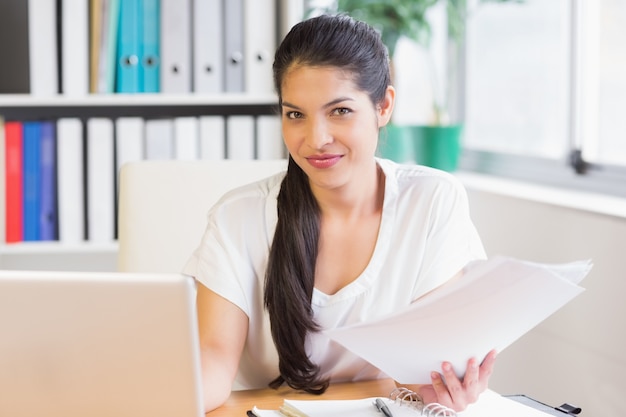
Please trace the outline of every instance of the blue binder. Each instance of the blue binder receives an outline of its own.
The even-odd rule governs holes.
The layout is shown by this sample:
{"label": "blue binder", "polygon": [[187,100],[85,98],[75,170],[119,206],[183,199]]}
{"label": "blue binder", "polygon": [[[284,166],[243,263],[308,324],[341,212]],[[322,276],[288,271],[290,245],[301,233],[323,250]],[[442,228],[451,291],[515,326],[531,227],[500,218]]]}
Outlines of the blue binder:
{"label": "blue binder", "polygon": [[46,241],[58,239],[57,187],[56,162],[56,138],[55,123],[50,121],[41,122],[40,151],[40,207],[39,216],[40,240]]}
{"label": "blue binder", "polygon": [[143,83],[141,89],[142,92],[155,93],[160,91],[160,30],[160,0],[142,0],[143,29],[141,50],[142,54],[140,61],[140,79]]}
{"label": "blue binder", "polygon": [[24,122],[23,153],[23,241],[36,241],[40,239],[39,215],[40,207],[40,148],[41,126],[40,122]]}
{"label": "blue binder", "polygon": [[124,0],[120,2],[119,17],[117,59],[116,93],[133,93],[140,92],[142,87],[141,73],[139,63],[141,55],[140,45],[143,31],[142,10],[142,0]]}

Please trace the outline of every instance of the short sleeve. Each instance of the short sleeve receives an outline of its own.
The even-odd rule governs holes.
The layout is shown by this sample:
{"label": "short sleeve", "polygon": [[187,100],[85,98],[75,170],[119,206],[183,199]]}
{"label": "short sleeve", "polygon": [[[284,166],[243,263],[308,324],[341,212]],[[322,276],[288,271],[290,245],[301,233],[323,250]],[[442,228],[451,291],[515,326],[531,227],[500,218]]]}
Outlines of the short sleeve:
{"label": "short sleeve", "polygon": [[281,175],[276,175],[265,180],[234,190],[223,197],[209,212],[205,231],[199,245],[193,253],[183,269],[183,273],[194,277],[196,281],[241,308],[249,317],[262,311],[262,289],[269,250],[276,220],[276,197],[280,184]]}
{"label": "short sleeve", "polygon": [[236,305],[249,315],[248,296],[244,292],[238,278],[242,276],[241,265],[246,262],[241,258],[241,252],[224,236],[223,231],[218,225],[219,209],[213,209],[208,216],[208,223],[199,246],[193,253],[183,269],[183,273],[194,277],[196,281]]}
{"label": "short sleeve", "polygon": [[414,299],[444,283],[460,271],[470,262],[477,259],[484,259],[486,255],[479,235],[471,219],[467,194],[461,183],[455,178],[451,176],[445,176],[443,180],[439,182],[432,192],[427,234],[419,280],[414,292]]}

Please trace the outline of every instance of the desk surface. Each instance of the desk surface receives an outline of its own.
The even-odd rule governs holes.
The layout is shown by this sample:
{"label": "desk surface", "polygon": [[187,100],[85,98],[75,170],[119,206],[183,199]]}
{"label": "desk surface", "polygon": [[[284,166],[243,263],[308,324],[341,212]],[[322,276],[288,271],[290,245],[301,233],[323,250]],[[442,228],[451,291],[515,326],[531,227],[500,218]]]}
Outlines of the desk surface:
{"label": "desk surface", "polygon": [[299,392],[287,388],[283,388],[276,390],[270,388],[257,390],[241,391],[232,392],[226,403],[217,409],[206,414],[207,417],[221,417],[223,416],[246,417],[246,411],[255,406],[262,409],[276,409],[282,405],[284,398],[299,399],[297,400],[322,399],[326,400],[333,399],[355,399],[376,396],[387,396],[395,387],[394,382],[390,379],[382,379],[380,380],[335,384],[331,385],[325,393],[321,396]]}

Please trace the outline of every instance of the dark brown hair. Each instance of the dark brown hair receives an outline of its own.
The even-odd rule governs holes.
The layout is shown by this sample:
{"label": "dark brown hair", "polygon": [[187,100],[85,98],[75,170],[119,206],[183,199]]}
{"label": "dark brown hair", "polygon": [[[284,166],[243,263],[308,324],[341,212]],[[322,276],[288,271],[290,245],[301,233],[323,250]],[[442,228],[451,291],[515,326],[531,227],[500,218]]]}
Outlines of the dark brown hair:
{"label": "dark brown hair", "polygon": [[[276,389],[285,382],[292,388],[320,394],[326,390],[329,381],[321,379],[319,366],[311,361],[306,351],[305,344],[308,333],[318,331],[319,327],[314,319],[311,304],[320,231],[320,209],[312,193],[307,175],[290,156],[287,171],[277,198],[278,220],[269,256],[268,267],[266,272],[264,302],[270,317],[272,336],[279,355],[279,376],[269,384]],[[373,104],[378,104],[383,100],[390,81],[388,52],[379,35],[371,26],[344,15],[322,15],[296,24],[287,35],[277,50],[273,66],[274,84],[282,105],[282,83],[286,73],[295,65],[339,68],[351,74],[356,87],[368,94]]]}

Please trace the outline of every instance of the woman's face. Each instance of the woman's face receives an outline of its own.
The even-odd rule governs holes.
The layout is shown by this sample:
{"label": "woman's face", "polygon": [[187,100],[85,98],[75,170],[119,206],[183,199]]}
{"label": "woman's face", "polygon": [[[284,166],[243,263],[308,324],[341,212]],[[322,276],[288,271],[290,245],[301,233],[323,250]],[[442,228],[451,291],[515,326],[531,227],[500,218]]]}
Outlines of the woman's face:
{"label": "woman's face", "polygon": [[282,127],[285,144],[292,158],[307,174],[313,187],[336,188],[364,177],[363,174],[372,169],[377,144],[379,128],[387,124],[391,116],[395,94],[393,88],[389,87],[385,98],[381,104],[374,105],[366,92],[360,91],[352,80],[351,74],[334,67],[316,67],[299,65],[288,69],[282,83]]}

